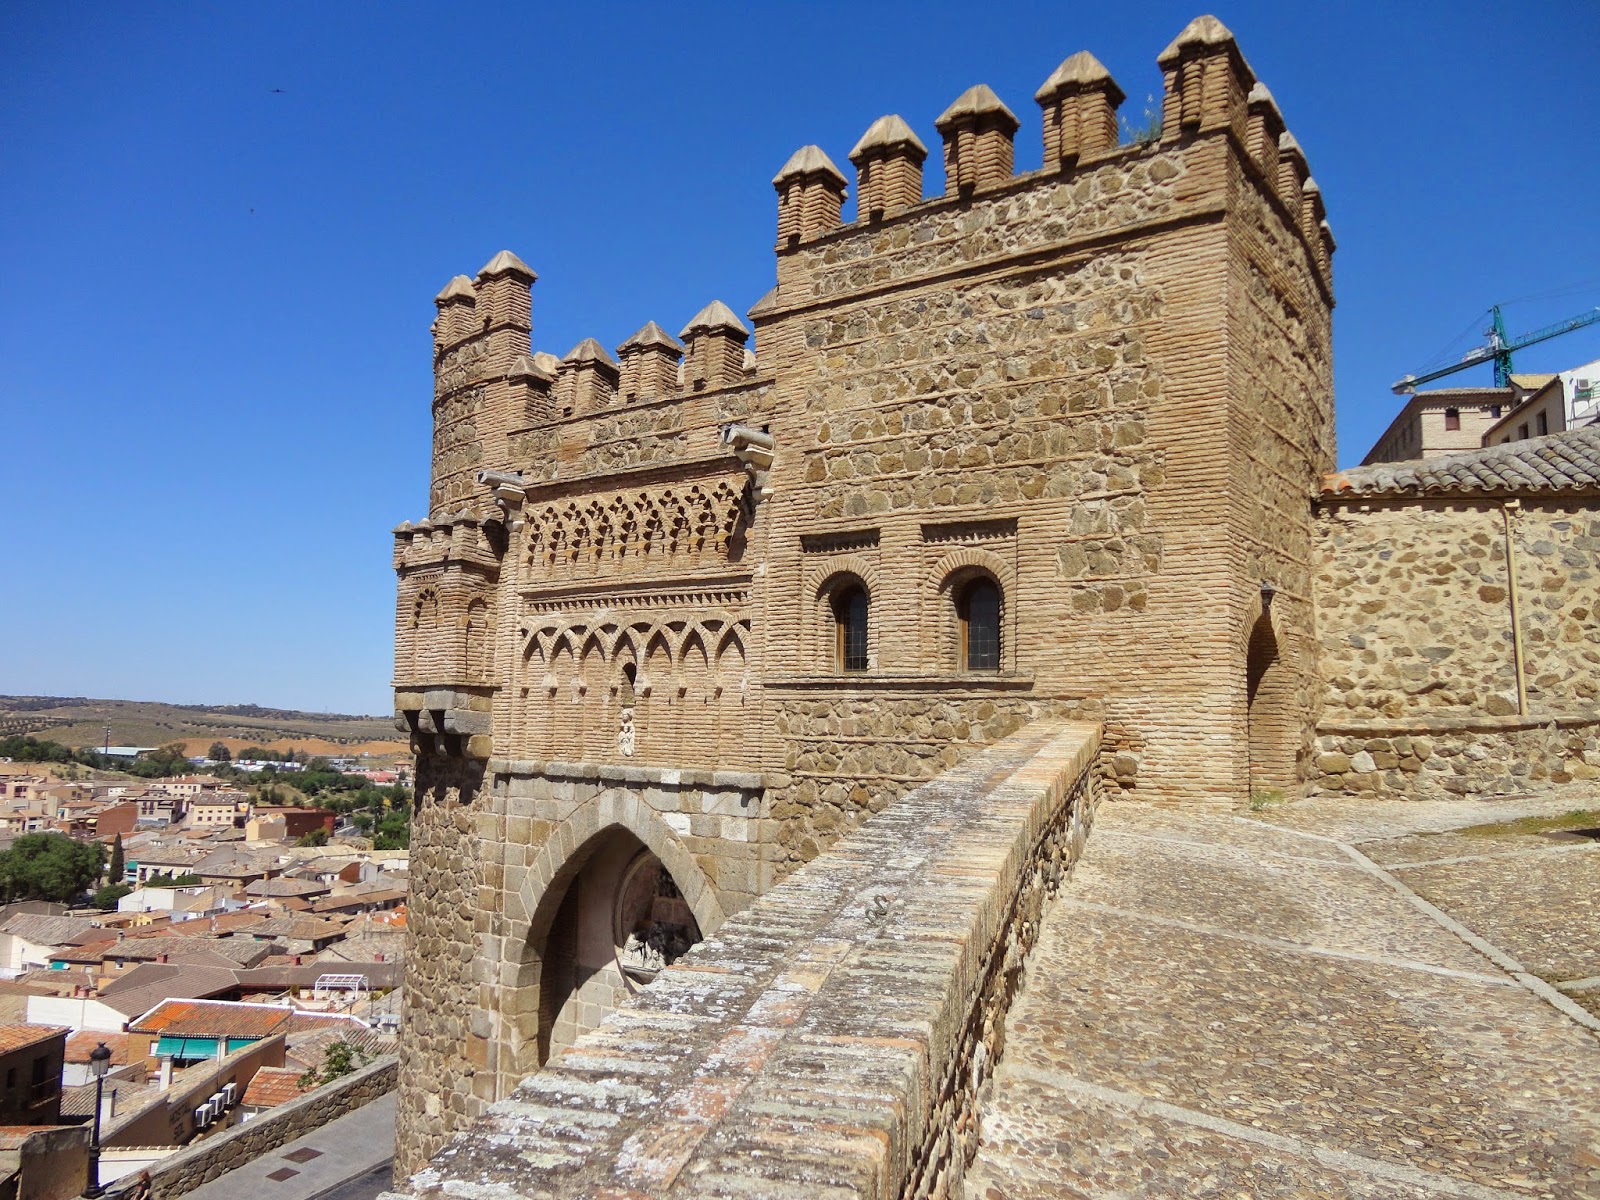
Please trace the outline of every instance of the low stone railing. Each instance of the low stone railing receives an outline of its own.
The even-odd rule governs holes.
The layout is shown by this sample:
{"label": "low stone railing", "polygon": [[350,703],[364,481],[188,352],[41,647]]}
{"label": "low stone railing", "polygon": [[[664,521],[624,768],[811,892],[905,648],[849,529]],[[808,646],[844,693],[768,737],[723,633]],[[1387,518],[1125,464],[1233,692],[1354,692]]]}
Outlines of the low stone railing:
{"label": "low stone railing", "polygon": [[1018,989],[1043,906],[1078,857],[1099,792],[1099,726],[1039,721],[908,794],[793,874],[660,976],[651,988],[518,1087],[409,1182],[415,1195],[496,1198],[608,1196],[917,1197],[952,1194],[977,1144],[977,1096],[1001,1052],[1005,1012]]}
{"label": "low stone railing", "polygon": [[1478,795],[1505,796],[1536,786],[1600,779],[1600,708],[1559,712],[1505,715],[1416,715],[1322,724],[1308,782],[1313,792],[1360,794],[1375,798],[1444,799]]}
{"label": "low stone railing", "polygon": [[[397,1079],[398,1057],[389,1054],[344,1077],[323,1085],[260,1116],[198,1142],[166,1158],[150,1169],[150,1192],[137,1194],[150,1200],[173,1200],[236,1168],[313,1131],[395,1089]],[[138,1188],[139,1180],[126,1176],[109,1186],[108,1193],[114,1199]]]}

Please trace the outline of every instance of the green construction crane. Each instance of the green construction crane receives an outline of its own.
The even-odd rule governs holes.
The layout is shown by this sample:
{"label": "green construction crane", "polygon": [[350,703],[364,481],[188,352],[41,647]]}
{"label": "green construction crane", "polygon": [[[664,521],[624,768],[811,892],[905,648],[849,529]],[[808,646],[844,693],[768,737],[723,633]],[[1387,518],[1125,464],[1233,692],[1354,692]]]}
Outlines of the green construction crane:
{"label": "green construction crane", "polygon": [[1508,387],[1513,369],[1512,352],[1526,347],[1600,322],[1600,307],[1577,315],[1513,339],[1507,337],[1500,308],[1497,304],[1490,310],[1491,324],[1486,331],[1487,343],[1470,351],[1457,363],[1418,376],[1407,375],[1392,385],[1392,390],[1397,396],[1413,392],[1418,386],[1489,361],[1493,361],[1495,387]]}

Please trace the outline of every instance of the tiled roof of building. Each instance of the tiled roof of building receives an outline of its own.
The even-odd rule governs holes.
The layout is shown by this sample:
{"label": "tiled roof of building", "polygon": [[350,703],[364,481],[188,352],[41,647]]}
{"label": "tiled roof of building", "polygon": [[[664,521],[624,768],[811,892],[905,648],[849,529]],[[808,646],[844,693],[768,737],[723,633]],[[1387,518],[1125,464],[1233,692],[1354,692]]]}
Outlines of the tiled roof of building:
{"label": "tiled roof of building", "polygon": [[1600,491],[1600,426],[1585,428],[1422,460],[1375,464],[1340,472],[1324,478],[1323,495],[1325,499],[1370,496],[1560,493]]}
{"label": "tiled roof of building", "polygon": [[95,999],[129,1017],[139,1016],[161,1002],[174,998],[203,998],[226,994],[238,986],[235,970],[217,966],[161,964],[152,963],[140,965],[106,986]]}
{"label": "tiled roof of building", "polygon": [[275,860],[269,857],[264,858],[240,853],[231,848],[211,851],[194,864],[194,872],[205,876],[237,878],[253,875],[264,875],[276,865]]}
{"label": "tiled roof of building", "polygon": [[324,1066],[328,1047],[342,1040],[373,1058],[395,1053],[398,1047],[398,1040],[394,1035],[374,1029],[364,1028],[351,1021],[337,1024],[328,1024],[320,1028],[291,1033],[287,1038],[287,1057],[309,1069],[320,1069]]}
{"label": "tiled roof of building", "polygon": [[42,994],[69,995],[79,986],[95,987],[97,980],[91,972],[82,968],[51,969],[45,966],[23,972],[13,983],[39,990]]}
{"label": "tiled roof of building", "polygon": [[245,890],[247,895],[255,897],[302,897],[326,894],[329,889],[327,884],[311,880],[284,878],[279,878],[258,880],[248,885]]}
{"label": "tiled roof of building", "polygon": [[286,961],[280,962],[269,960],[256,968],[238,972],[238,982],[242,988],[263,991],[282,991],[292,988],[306,988],[314,986],[318,978],[327,974],[361,975],[368,989],[381,990],[399,987],[403,981],[404,963],[395,961],[373,962],[357,962],[323,957],[309,962],[293,963],[292,958],[285,955]]}
{"label": "tiled roof of building", "polygon": [[[36,984],[22,982],[18,980],[0,980],[0,995],[18,995],[22,996],[39,995],[58,995],[57,989]],[[58,972],[59,975],[67,972]]]}
{"label": "tiled roof of building", "polygon": [[247,932],[252,938],[265,939],[283,938],[300,941],[315,941],[344,936],[344,925],[313,917],[296,915],[271,919],[252,926]]}
{"label": "tiled roof of building", "polygon": [[66,1027],[21,1024],[0,1024],[0,1055],[9,1054],[57,1037],[65,1035],[71,1031]]}
{"label": "tiled roof of building", "polygon": [[169,920],[155,928],[144,926],[136,926],[125,931],[124,938],[131,941],[155,937],[178,938],[191,940],[212,937],[216,935],[206,918],[192,918],[187,920],[173,921]]}
{"label": "tiled roof of building", "polygon": [[169,999],[158,1004],[129,1025],[129,1031],[175,1037],[191,1037],[264,1038],[283,1031],[294,1011],[287,1007],[204,1000],[181,1000]]}
{"label": "tiled roof of building", "polygon": [[179,874],[190,873],[188,869],[198,863],[206,856],[206,852],[191,848],[178,847],[174,848],[155,849],[137,854],[135,861],[142,867],[169,868],[180,868]]}
{"label": "tiled roof of building", "polygon": [[283,1031],[294,1040],[297,1035],[331,1032],[335,1041],[340,1035],[349,1038],[367,1031],[370,1027],[365,1021],[347,1014],[296,1010],[291,1013],[288,1023]]}
{"label": "tiled roof of building", "polygon": [[270,917],[265,909],[251,908],[234,912],[220,914],[210,919],[209,923],[212,930],[217,933],[234,932],[247,929]]}
{"label": "tiled roof of building", "polygon": [[91,922],[77,918],[39,914],[19,913],[9,918],[0,928],[0,932],[12,934],[39,945],[63,945],[96,928]]}
{"label": "tiled roof of building", "polygon": [[110,1065],[114,1067],[126,1065],[129,1061],[128,1046],[129,1039],[127,1033],[105,1033],[93,1031],[82,1031],[69,1034],[66,1045],[65,1061],[69,1063],[88,1063],[90,1054],[101,1042],[111,1051]]}
{"label": "tiled roof of building", "polygon": [[408,906],[402,905],[397,908],[360,914],[353,919],[347,928],[347,937],[353,937],[365,931],[376,933],[404,932],[408,924]]}
{"label": "tiled roof of building", "polygon": [[355,891],[339,896],[330,896],[316,902],[312,909],[317,912],[359,909],[366,907],[406,901],[408,894],[407,889],[387,887],[363,891]]}
{"label": "tiled roof of building", "polygon": [[258,943],[246,938],[179,937],[167,935],[155,937],[128,938],[104,950],[104,958],[127,961],[159,961],[164,954],[169,962],[223,965],[255,966],[268,952]]}
{"label": "tiled roof of building", "polygon": [[304,1093],[299,1081],[304,1072],[299,1069],[264,1067],[256,1072],[246,1089],[241,1102],[246,1105],[260,1107],[275,1107],[294,1099]]}
{"label": "tiled roof of building", "polygon": [[[125,1117],[130,1105],[139,1110],[149,1107],[154,1099],[162,1096],[161,1089],[147,1086],[143,1079],[143,1065],[142,1061],[131,1068],[127,1065],[113,1066],[106,1076],[104,1088],[109,1102],[107,1107],[115,1109],[116,1117],[112,1124],[116,1124]],[[64,1125],[73,1117],[86,1121],[93,1116],[96,1098],[96,1088],[93,1082],[61,1089],[60,1114]],[[109,1125],[102,1125],[103,1135],[109,1132]]]}

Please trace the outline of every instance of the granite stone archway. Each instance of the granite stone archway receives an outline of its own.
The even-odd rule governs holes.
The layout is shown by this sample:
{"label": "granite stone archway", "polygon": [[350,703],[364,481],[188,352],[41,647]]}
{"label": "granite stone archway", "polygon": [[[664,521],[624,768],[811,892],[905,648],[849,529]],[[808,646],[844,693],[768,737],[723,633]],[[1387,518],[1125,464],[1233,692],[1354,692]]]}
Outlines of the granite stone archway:
{"label": "granite stone archway", "polygon": [[599,1023],[604,1015],[649,981],[645,973],[624,971],[622,955],[630,930],[618,927],[617,903],[631,874],[658,865],[668,893],[664,903],[679,902],[693,941],[714,931],[726,917],[721,902],[703,870],[671,827],[630,789],[608,789],[578,808],[551,835],[519,891],[520,910],[531,914],[520,936],[509,936],[500,978],[510,981],[498,993],[497,1095],[505,1096],[519,1079],[543,1065],[550,1055]]}

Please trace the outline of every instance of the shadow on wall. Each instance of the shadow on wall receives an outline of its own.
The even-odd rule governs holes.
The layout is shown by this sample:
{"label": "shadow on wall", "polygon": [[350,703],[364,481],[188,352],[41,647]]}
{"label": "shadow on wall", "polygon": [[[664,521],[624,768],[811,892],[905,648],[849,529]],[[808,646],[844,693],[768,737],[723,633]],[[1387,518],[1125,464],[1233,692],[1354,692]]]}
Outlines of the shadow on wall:
{"label": "shadow on wall", "polygon": [[1293,696],[1295,681],[1282,653],[1272,619],[1270,595],[1265,595],[1262,610],[1252,628],[1248,643],[1246,661],[1247,716],[1250,758],[1250,783],[1252,800],[1268,792],[1286,793],[1296,786],[1295,767],[1301,732],[1294,716]]}
{"label": "shadow on wall", "polygon": [[554,881],[533,920],[523,961],[538,972],[537,1066],[599,1024],[605,1015],[652,982],[658,973],[702,939],[700,927],[678,884],[659,857],[627,830],[613,825],[594,835],[570,860],[566,882]]}

